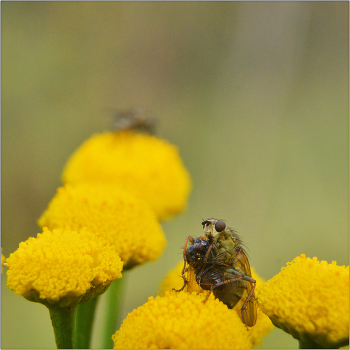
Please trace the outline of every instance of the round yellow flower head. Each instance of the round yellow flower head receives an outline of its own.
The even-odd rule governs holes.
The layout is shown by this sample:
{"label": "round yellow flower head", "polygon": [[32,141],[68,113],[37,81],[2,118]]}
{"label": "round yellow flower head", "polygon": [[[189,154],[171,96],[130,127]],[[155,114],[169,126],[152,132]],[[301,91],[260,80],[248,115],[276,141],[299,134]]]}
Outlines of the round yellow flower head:
{"label": "round yellow flower head", "polygon": [[3,272],[3,266],[5,259],[5,257],[2,253],[2,247],[1,249],[1,275]]}
{"label": "round yellow flower head", "polygon": [[259,292],[258,299],[261,310],[268,315],[276,327],[280,328],[289,333],[300,342],[301,347],[320,348],[337,348],[349,344],[349,267],[337,266],[334,260],[330,265],[325,261],[318,261],[316,257],[309,259],[303,253],[300,257],[296,257],[291,263],[287,263],[287,267],[282,268],[281,272],[265,283]]}
{"label": "round yellow flower head", "polygon": [[30,238],[26,241],[20,243],[19,247],[7,260],[7,284],[10,289],[31,301],[39,302],[48,306],[53,305],[61,307],[73,306],[80,302],[87,301],[93,297],[103,293],[114,279],[122,278],[122,264],[121,260],[109,243],[96,235],[84,230],[79,232],[68,230],[56,230],[50,231],[44,227],[43,234],[39,233],[36,238]]}
{"label": "round yellow flower head", "polygon": [[[272,323],[268,317],[258,309],[256,325],[252,327],[247,327],[250,334],[253,345],[261,345],[263,339],[273,328]],[[163,280],[160,286],[161,292],[158,294],[163,297],[167,292],[173,289],[178,290],[183,286],[184,282],[181,276],[182,270],[184,265],[184,261],[180,261],[175,268],[170,270],[168,274]],[[187,271],[186,278],[189,282],[183,291],[192,292],[203,293],[207,294],[209,291],[201,289],[199,285],[196,283],[194,275],[190,275]],[[260,289],[264,283],[264,280],[256,274],[255,270],[251,268],[252,276],[257,282],[256,291]],[[234,309],[237,313],[237,316],[240,312],[240,309],[243,305],[243,301],[238,303]]]}
{"label": "round yellow flower head", "polygon": [[131,131],[120,131],[118,132],[107,132],[100,134],[95,134],[81,145],[69,159],[63,171],[62,178],[64,183],[76,184],[81,182],[100,183],[112,183],[121,186],[129,192],[145,199],[156,213],[159,219],[165,219],[185,209],[191,186],[191,182],[189,174],[182,162],[177,147],[165,141],[148,134],[141,134]]}
{"label": "round yellow flower head", "polygon": [[98,233],[112,245],[124,263],[124,269],[128,269],[136,265],[149,261],[153,261],[161,255],[166,244],[165,236],[159,223],[153,211],[146,202],[114,186],[108,185],[94,185],[83,183],[75,186],[67,185],[58,189],[56,194],[49,204],[47,210],[43,213],[38,222],[41,227],[46,226],[50,229],[68,227],[74,230],[79,230],[84,227],[94,233]]}
{"label": "round yellow flower head", "polygon": [[212,297],[204,304],[202,295],[194,293],[190,294],[186,292],[166,292],[164,297],[149,298],[147,303],[131,312],[123,322],[120,328],[112,337],[115,349],[149,349],[175,349],[184,348],[210,349],[231,348],[239,349],[252,347],[252,342],[248,331],[236,313],[231,311],[222,303]]}

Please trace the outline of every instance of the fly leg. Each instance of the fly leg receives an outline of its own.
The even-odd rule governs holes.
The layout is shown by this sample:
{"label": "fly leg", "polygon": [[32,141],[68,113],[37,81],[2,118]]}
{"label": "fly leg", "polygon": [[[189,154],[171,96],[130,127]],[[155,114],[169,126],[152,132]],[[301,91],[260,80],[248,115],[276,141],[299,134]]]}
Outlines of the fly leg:
{"label": "fly leg", "polygon": [[192,244],[194,242],[194,238],[190,236],[188,236],[185,242],[183,253],[184,262],[184,266],[182,270],[182,274],[181,277],[182,277],[184,281],[184,285],[179,289],[177,290],[173,288],[172,291],[174,291],[178,292],[182,291],[189,282],[186,278],[185,273],[187,271],[186,266],[186,261],[187,263],[186,256],[187,246],[188,240],[190,240]]}
{"label": "fly leg", "polygon": [[[226,267],[230,267],[229,265],[216,261],[223,256],[229,252],[225,251],[219,254],[214,258],[211,261],[212,264],[218,266]],[[206,253],[203,260],[203,266],[206,266],[207,261],[209,257],[209,255],[214,246],[214,244],[211,244]]]}
{"label": "fly leg", "polygon": [[214,245],[212,244],[211,244],[206,253],[204,257],[202,265],[205,266],[207,262],[209,255],[209,254],[211,251]]}
{"label": "fly leg", "polygon": [[[254,286],[250,287],[252,288],[248,287],[247,290],[249,293],[240,311],[241,311],[241,316],[243,323],[247,324],[248,325],[247,321],[244,316],[246,315],[246,311],[248,306],[251,301],[253,302],[254,300],[254,294],[256,286],[256,279],[255,281],[252,277],[245,275],[244,275],[233,269],[228,270],[233,274],[240,277],[227,280],[213,285],[211,289],[211,291],[215,288],[221,285],[228,283],[234,282],[240,280],[244,280],[249,282]],[[249,318],[249,316],[250,312],[248,308],[248,313],[247,317]]]}
{"label": "fly leg", "polygon": [[184,271],[185,272],[188,270],[186,269],[184,270],[183,270],[181,278],[182,277],[184,281],[184,282],[183,286],[179,289],[177,289],[173,288],[172,291],[179,292],[181,292],[186,286],[189,282],[186,278],[185,275]]}
{"label": "fly leg", "polygon": [[213,291],[213,290],[221,285],[233,282],[240,280],[244,278],[244,275],[241,275],[243,276],[237,278],[226,280],[225,281],[214,284],[213,283],[208,294],[207,295],[206,299],[204,300],[204,304],[207,301],[210,295]]}
{"label": "fly leg", "polygon": [[212,265],[219,266],[229,268],[230,266],[224,263],[217,261],[217,260],[228,253],[229,252],[225,251],[219,254],[214,258],[212,262],[214,264]]}

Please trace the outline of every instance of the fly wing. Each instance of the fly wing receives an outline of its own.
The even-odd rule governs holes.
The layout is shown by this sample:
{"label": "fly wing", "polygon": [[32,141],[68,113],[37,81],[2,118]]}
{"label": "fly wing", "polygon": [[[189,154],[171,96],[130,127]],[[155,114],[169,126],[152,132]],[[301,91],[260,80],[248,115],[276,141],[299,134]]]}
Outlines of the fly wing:
{"label": "fly wing", "polygon": [[[257,317],[257,307],[254,290],[255,290],[255,284],[253,278],[252,281],[246,280],[246,287],[242,296],[242,300],[241,315],[242,320],[247,326],[251,327],[255,325]],[[242,247],[236,247],[237,254],[235,264],[235,268],[246,276],[251,277],[251,273],[250,266],[248,259]]]}

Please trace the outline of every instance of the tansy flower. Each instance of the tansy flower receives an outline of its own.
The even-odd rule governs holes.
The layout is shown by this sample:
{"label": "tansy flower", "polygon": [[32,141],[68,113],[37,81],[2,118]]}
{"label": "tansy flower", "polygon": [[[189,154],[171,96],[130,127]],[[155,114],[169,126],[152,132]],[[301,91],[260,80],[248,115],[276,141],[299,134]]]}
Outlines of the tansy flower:
{"label": "tansy flower", "polygon": [[335,261],[329,264],[325,261],[318,261],[316,257],[309,259],[303,253],[300,257],[296,257],[291,263],[287,263],[287,267],[282,268],[281,272],[265,283],[259,292],[258,299],[262,311],[268,315],[276,327],[280,328],[289,333],[300,342],[300,348],[337,348],[349,344],[349,267],[337,266]]}
{"label": "tansy flower", "polygon": [[83,182],[98,183],[113,183],[146,200],[156,213],[159,219],[165,219],[181,211],[185,208],[191,187],[190,177],[179,155],[177,147],[163,140],[148,134],[141,134],[131,131],[121,131],[117,132],[107,132],[99,134],[95,134],[78,148],[68,161],[62,175],[63,182],[74,184]]}
{"label": "tansy flower", "polygon": [[146,202],[114,186],[108,185],[94,185],[83,183],[75,186],[67,185],[58,189],[56,194],[49,204],[48,208],[42,215],[38,222],[41,227],[46,226],[50,229],[68,227],[74,230],[80,230],[84,227],[91,232],[99,234],[113,246],[124,263],[124,270],[148,261],[153,261],[161,255],[166,243],[165,235],[153,211]]}
{"label": "tansy flower", "polygon": [[3,264],[5,260],[5,257],[2,253],[2,247],[1,250],[1,275],[3,271]]}
{"label": "tansy flower", "polygon": [[82,301],[86,301],[106,290],[112,281],[121,277],[122,263],[120,258],[107,241],[98,238],[98,235],[85,231],[79,232],[68,230],[49,230],[44,227],[43,234],[39,233],[36,238],[30,238],[24,242],[20,243],[19,248],[7,258],[6,266],[9,268],[7,272],[7,284],[15,293],[20,294],[29,300],[39,302],[48,306],[55,305],[61,307],[73,306]]}
{"label": "tansy flower", "polygon": [[[247,327],[250,334],[253,345],[261,345],[263,337],[265,337],[273,328],[272,323],[269,318],[258,309],[256,325],[252,327]],[[184,261],[180,261],[175,268],[170,270],[166,277],[163,280],[160,286],[160,296],[164,296],[167,292],[173,289],[178,290],[182,287],[184,283],[181,273],[184,265]],[[190,268],[189,271],[185,273],[186,278],[189,282],[184,291],[192,292],[203,293],[207,294],[209,291],[201,289],[199,285],[196,283],[194,275],[190,275]],[[256,287],[256,291],[260,289],[264,283],[263,279],[257,275],[254,269],[251,269],[252,277],[257,281]],[[243,305],[243,302],[239,302],[234,309],[238,313],[236,314],[240,313],[240,309]],[[257,293],[255,291],[255,296]]]}
{"label": "tansy flower", "polygon": [[159,295],[164,297],[165,293],[165,292],[170,291],[173,289],[178,290],[183,286],[184,282],[184,281],[181,276],[181,273],[184,266],[184,264],[183,260],[178,262],[175,268],[169,270],[168,274],[165,276],[161,283],[159,287],[160,292]]}
{"label": "tansy flower", "polygon": [[131,312],[123,322],[120,328],[112,337],[115,349],[145,349],[149,348],[172,349],[186,348],[209,349],[231,348],[239,349],[252,347],[252,342],[248,331],[236,313],[231,311],[222,303],[212,297],[204,304],[202,295],[194,293],[190,294],[186,292],[166,292],[164,297],[149,298],[147,303]]}

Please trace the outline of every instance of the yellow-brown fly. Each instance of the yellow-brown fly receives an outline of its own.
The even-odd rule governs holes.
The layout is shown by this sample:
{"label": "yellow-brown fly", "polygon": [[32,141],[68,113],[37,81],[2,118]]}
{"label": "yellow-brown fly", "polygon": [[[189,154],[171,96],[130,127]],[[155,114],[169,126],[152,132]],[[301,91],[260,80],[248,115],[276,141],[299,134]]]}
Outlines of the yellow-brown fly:
{"label": "yellow-brown fly", "polygon": [[182,277],[184,280],[184,286],[180,289],[183,290],[191,281],[186,277],[185,273],[189,276],[193,274],[198,285],[205,290],[210,290],[204,302],[206,302],[211,293],[231,309],[235,307],[239,302],[242,304],[240,315],[243,322],[250,327],[255,325],[257,316],[257,309],[254,293],[256,282],[251,276],[251,272],[249,262],[239,237],[235,231],[229,227],[221,220],[210,219],[202,222],[205,235],[195,238],[189,236],[186,240],[183,252],[184,260],[184,267],[182,273]]}

